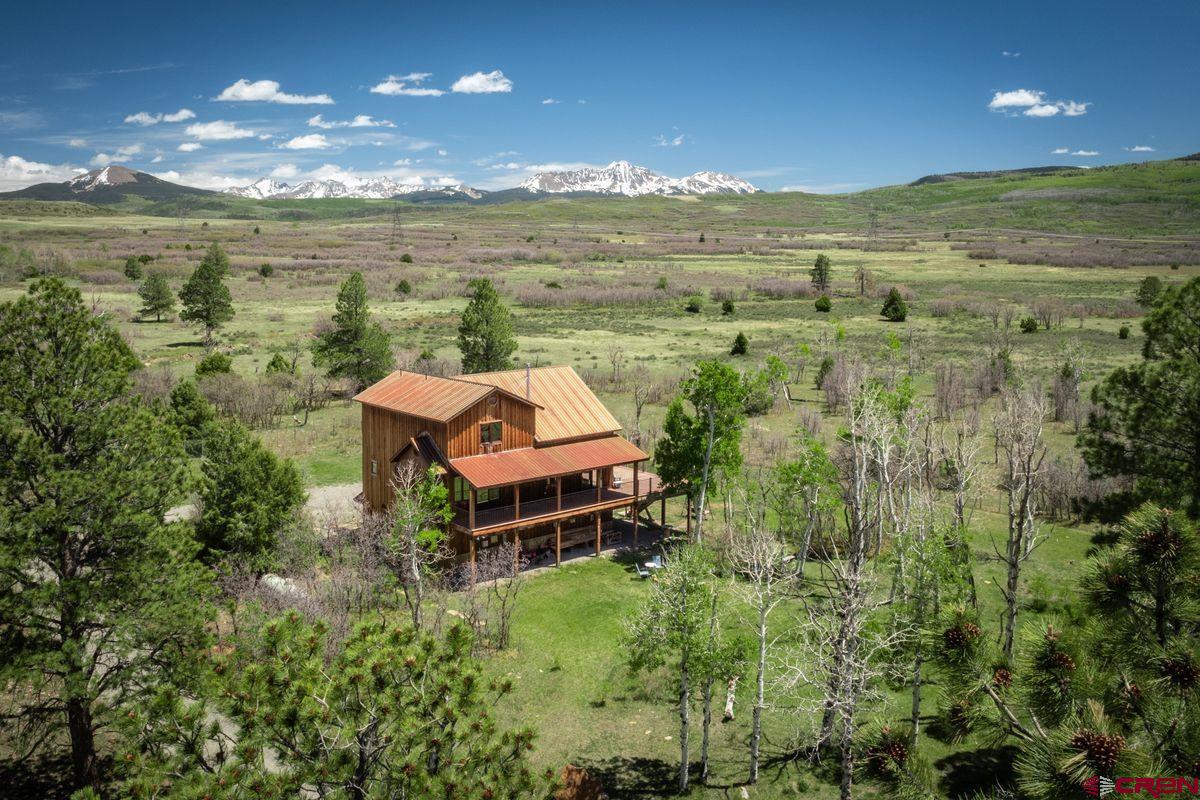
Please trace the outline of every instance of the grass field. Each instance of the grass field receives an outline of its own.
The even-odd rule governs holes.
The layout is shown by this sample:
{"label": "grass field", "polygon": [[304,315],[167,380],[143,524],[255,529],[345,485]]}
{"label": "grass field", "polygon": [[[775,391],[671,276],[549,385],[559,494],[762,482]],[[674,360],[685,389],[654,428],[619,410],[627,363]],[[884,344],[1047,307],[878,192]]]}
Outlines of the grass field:
{"label": "grass field", "polygon": [[[353,269],[366,277],[374,315],[389,332],[400,366],[426,355],[425,366],[452,372],[457,366],[456,331],[470,277],[491,278],[513,309],[520,363],[573,365],[630,431],[635,427],[631,382],[652,382],[659,390],[639,423],[652,446],[676,381],[700,358],[723,358],[746,370],[777,354],[790,366],[793,402],[750,420],[744,441],[749,462],[761,463],[788,452],[799,426],[813,420],[829,440],[839,423],[812,382],[823,355],[854,354],[880,374],[911,373],[922,401],[931,402],[937,368],[950,364],[968,378],[997,347],[1007,347],[1021,381],[1048,385],[1068,354],[1082,365],[1084,390],[1115,366],[1138,359],[1141,345],[1135,290],[1146,275],[1177,283],[1200,273],[1200,162],[1172,162],[1039,176],[1019,176],[886,188],[847,196],[769,195],[739,197],[548,200],[492,206],[405,207],[401,238],[393,241],[388,204],[369,201],[264,204],[218,198],[193,208],[185,219],[147,214],[170,207],[95,209],[80,204],[0,203],[0,301],[25,291],[23,273],[62,274],[100,311],[111,314],[159,384],[191,375],[204,350],[197,331],[177,321],[140,321],[136,285],[120,272],[127,256],[145,254],[177,291],[210,241],[219,241],[233,258],[229,286],[237,314],[220,332],[218,347],[233,357],[234,371],[255,385],[273,354],[296,352],[302,374],[314,373],[307,352],[313,329],[330,315],[338,286]],[[577,562],[530,579],[517,609],[513,648],[487,660],[488,671],[516,676],[516,693],[500,706],[505,720],[538,728],[538,764],[578,763],[603,776],[614,798],[666,794],[677,754],[677,725],[665,680],[629,680],[618,643],[621,622],[647,590],[625,563],[604,558]],[[303,427],[289,413],[257,431],[270,448],[297,461],[309,486],[357,482],[360,476],[358,408],[341,396],[312,413]],[[1045,523],[1049,536],[1026,571],[1027,616],[1070,612],[1074,580],[1093,531],[1086,526]],[[930,746],[947,794],[966,797],[1010,758],[980,742],[952,744],[932,736]],[[744,772],[749,703],[741,696],[737,721],[716,727],[714,786],[697,793],[728,797]],[[829,797],[827,776],[780,761],[751,797]],[[994,480],[986,479],[980,496],[971,546],[983,556],[1003,527]],[[805,721],[775,709],[768,716],[769,754],[781,756],[805,729]],[[807,271],[821,251],[832,258],[832,312],[817,313]],[[1046,426],[1053,454],[1074,464],[1074,424],[1064,420]],[[908,298],[908,321],[888,324],[879,315],[882,294],[895,285]],[[997,563],[983,563],[977,576],[988,615],[998,612]],[[1052,307],[1050,328],[1022,335],[1015,322],[1040,308]],[[731,359],[728,349],[739,331],[750,340],[750,355]],[[861,297],[854,275],[868,269],[875,285]],[[732,598],[725,610],[730,627],[745,625]],[[698,314],[684,310],[691,296],[703,300]],[[986,428],[994,399],[979,402]],[[896,696],[894,709],[900,717],[908,697]],[[929,692],[926,712],[935,712],[936,691]],[[734,312],[722,314],[722,299],[733,300]]]}

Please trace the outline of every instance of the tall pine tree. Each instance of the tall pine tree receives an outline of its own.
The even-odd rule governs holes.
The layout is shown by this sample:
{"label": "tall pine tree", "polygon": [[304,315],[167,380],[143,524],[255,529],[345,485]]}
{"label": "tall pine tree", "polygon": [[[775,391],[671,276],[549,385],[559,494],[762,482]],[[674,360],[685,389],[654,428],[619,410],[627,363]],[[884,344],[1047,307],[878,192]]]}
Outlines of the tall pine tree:
{"label": "tall pine tree", "polygon": [[179,319],[200,325],[204,331],[205,347],[212,346],[214,331],[234,316],[230,291],[223,281],[229,266],[229,259],[218,243],[214,242],[207,250],[199,265],[184,285],[180,293],[182,308]]}
{"label": "tall pine tree", "polygon": [[331,327],[321,332],[313,346],[314,364],[325,368],[328,377],[352,379],[357,391],[385,377],[393,367],[393,358],[387,333],[376,323],[371,322],[365,283],[361,272],[354,272],[342,285],[339,291]]}
{"label": "tall pine tree", "polygon": [[156,321],[161,321],[164,314],[169,314],[174,310],[175,299],[165,277],[159,273],[151,273],[139,287],[138,294],[144,304],[139,313],[142,317],[154,316]]}
{"label": "tall pine tree", "polygon": [[471,281],[469,285],[473,292],[472,298],[463,313],[459,329],[458,344],[462,357],[462,368],[464,373],[471,373],[511,369],[513,364],[511,357],[517,348],[509,312],[489,279],[478,278]]}
{"label": "tall pine tree", "polygon": [[26,748],[47,747],[55,730],[65,728],[71,744],[74,783],[79,787],[98,786],[102,778],[96,742],[122,709],[135,706],[179,665],[175,658],[204,646],[210,587],[207,573],[194,559],[196,547],[184,523],[164,523],[165,511],[184,497],[188,462],[174,427],[132,393],[131,373],[141,365],[113,324],[85,307],[79,292],[54,279],[34,281],[27,296],[0,306],[0,480],[0,677],[16,719],[4,723]]}

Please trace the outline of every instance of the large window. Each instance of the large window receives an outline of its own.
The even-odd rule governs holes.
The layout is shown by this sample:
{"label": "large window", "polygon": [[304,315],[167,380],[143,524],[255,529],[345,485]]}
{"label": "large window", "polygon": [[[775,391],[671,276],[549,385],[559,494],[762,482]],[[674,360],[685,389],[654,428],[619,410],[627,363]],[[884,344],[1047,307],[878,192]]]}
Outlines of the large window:
{"label": "large window", "polygon": [[[454,501],[466,503],[470,501],[470,485],[460,476],[454,477]],[[499,499],[500,495],[500,491],[497,487],[492,489],[482,489],[477,491],[476,496],[476,503],[479,505]]]}
{"label": "large window", "polygon": [[502,422],[497,421],[481,423],[480,430],[481,443],[500,443],[502,439]]}

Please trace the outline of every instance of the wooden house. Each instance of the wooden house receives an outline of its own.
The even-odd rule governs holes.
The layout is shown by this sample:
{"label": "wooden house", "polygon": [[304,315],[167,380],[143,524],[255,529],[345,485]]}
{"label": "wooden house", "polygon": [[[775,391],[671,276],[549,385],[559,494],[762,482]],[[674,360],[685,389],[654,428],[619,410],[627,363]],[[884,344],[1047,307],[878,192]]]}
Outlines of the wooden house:
{"label": "wooden house", "polygon": [[621,435],[621,426],[572,368],[563,365],[443,378],[398,370],[355,396],[362,407],[363,504],[371,511],[384,510],[395,496],[393,479],[401,465],[411,458],[421,468],[435,467],[446,482],[455,511],[450,529],[452,546],[459,558],[474,560],[479,551],[512,540],[532,563],[560,562],[563,548],[587,542],[598,554],[617,510],[629,510],[637,537],[637,511],[661,496],[660,481],[641,467],[649,456]]}

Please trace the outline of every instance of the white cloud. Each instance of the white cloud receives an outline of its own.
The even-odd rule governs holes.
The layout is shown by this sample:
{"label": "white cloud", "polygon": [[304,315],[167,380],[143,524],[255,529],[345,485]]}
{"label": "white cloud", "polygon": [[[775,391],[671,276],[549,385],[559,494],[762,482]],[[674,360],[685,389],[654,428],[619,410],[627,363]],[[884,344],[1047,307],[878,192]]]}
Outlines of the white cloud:
{"label": "white cloud", "polygon": [[1145,145],[1136,145],[1136,146],[1124,148],[1130,152],[1156,152],[1155,148]]}
{"label": "white cloud", "polygon": [[189,186],[220,191],[226,189],[245,185],[250,182],[244,178],[217,174],[201,170],[181,173],[174,170],[170,170],[152,174],[156,177],[174,183]]}
{"label": "white cloud", "polygon": [[1003,57],[1014,58],[1018,58],[1021,56],[1021,52],[1017,51],[1016,52],[1005,50],[1001,52]]}
{"label": "white cloud", "polygon": [[546,105],[558,104],[562,101],[552,98],[546,98],[541,101],[541,104]]}
{"label": "white cloud", "polygon": [[1024,109],[1021,114],[1032,117],[1053,117],[1061,113],[1065,116],[1084,116],[1091,103],[1059,100],[1051,101],[1045,100],[1045,92],[1038,90],[1016,89],[1008,91],[995,91],[987,107],[993,111],[1016,115],[1017,110]]}
{"label": "white cloud", "polygon": [[85,170],[81,168],[65,164],[55,165],[27,160],[19,156],[11,155],[6,157],[0,154],[0,190],[6,191],[20,189],[36,183],[65,181]]}
{"label": "white cloud", "polygon": [[1026,107],[1035,106],[1042,103],[1044,96],[1044,92],[1026,89],[1018,89],[1009,91],[996,91],[988,105],[991,110],[1001,110],[1016,107]]}
{"label": "white cloud", "polygon": [[677,147],[683,144],[686,140],[686,134],[680,133],[675,136],[670,138],[660,134],[656,138],[656,146],[663,147]]}
{"label": "white cloud", "polygon": [[115,162],[124,161],[142,152],[142,144],[133,144],[118,148],[112,153],[97,153],[91,160],[91,165],[99,167],[107,166]]}
{"label": "white cloud", "polygon": [[782,186],[779,191],[784,192],[802,192],[816,194],[837,194],[847,192],[863,186],[865,184],[854,182],[846,183],[813,184],[791,185]]}
{"label": "white cloud", "polygon": [[73,138],[68,140],[68,145],[75,148],[84,148],[88,146],[87,140],[82,138]]}
{"label": "white cloud", "polygon": [[378,120],[368,115],[357,115],[351,120],[338,121],[324,120],[322,115],[318,114],[306,120],[309,126],[323,129],[346,128],[381,127],[396,128],[395,123],[387,120]]}
{"label": "white cloud", "polygon": [[308,134],[295,137],[279,146],[288,149],[297,150],[304,149],[326,149],[332,146],[323,134]]}
{"label": "white cloud", "polygon": [[1059,155],[1062,154],[1066,154],[1070,153],[1069,148],[1063,147],[1059,147],[1051,151],[1051,154]]}
{"label": "white cloud", "polygon": [[203,148],[202,144],[198,142],[187,142],[180,144],[177,148],[178,151],[188,153],[197,151]]}
{"label": "white cloud", "polygon": [[230,140],[248,138],[256,136],[254,131],[239,128],[233,123],[222,120],[217,120],[212,122],[202,123],[196,123],[188,126],[185,130],[187,134],[199,140],[209,141]]}
{"label": "white cloud", "polygon": [[1085,150],[1077,150],[1071,153],[1071,155],[1076,156],[1087,157],[1091,157],[1100,155],[1099,151]]}
{"label": "white cloud", "polygon": [[270,176],[274,178],[283,179],[288,179],[296,177],[300,172],[296,164],[286,163],[277,166],[271,171]]}
{"label": "white cloud", "polygon": [[458,93],[476,94],[485,93],[507,93],[512,91],[513,83],[498,69],[487,73],[477,72],[461,76],[451,87],[451,91]]}
{"label": "white cloud", "polygon": [[437,156],[444,157],[448,155],[448,151],[444,149],[438,149],[436,152]]}
{"label": "white cloud", "polygon": [[153,159],[151,159],[151,164],[161,163],[164,159],[163,155],[160,153],[155,155]]}
{"label": "white cloud", "polygon": [[264,102],[282,104],[334,104],[333,100],[328,94],[306,95],[299,95],[282,92],[278,81],[268,80],[260,80],[251,82],[243,78],[223,90],[214,100],[220,101],[239,102]]}
{"label": "white cloud", "polygon": [[172,113],[152,113],[143,111],[129,115],[124,118],[125,123],[142,125],[143,127],[155,125],[161,122],[176,123],[196,118],[196,114],[188,108],[181,108],[177,111]]}
{"label": "white cloud", "polygon": [[433,74],[426,72],[415,72],[404,75],[389,75],[382,81],[371,88],[369,92],[391,96],[419,96],[436,97],[445,94],[444,90],[425,87],[420,85]]}

